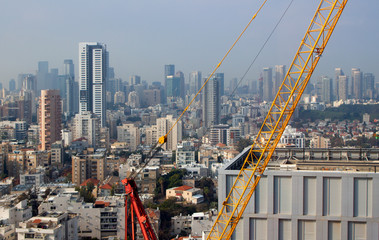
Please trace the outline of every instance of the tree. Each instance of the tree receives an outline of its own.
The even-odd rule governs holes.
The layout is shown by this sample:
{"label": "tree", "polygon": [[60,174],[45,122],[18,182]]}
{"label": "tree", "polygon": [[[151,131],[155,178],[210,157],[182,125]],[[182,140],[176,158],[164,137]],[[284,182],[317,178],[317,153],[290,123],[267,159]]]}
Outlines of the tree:
{"label": "tree", "polygon": [[237,144],[237,149],[235,149],[239,152],[242,152],[245,148],[252,145],[253,143],[254,142],[250,139],[241,138]]}

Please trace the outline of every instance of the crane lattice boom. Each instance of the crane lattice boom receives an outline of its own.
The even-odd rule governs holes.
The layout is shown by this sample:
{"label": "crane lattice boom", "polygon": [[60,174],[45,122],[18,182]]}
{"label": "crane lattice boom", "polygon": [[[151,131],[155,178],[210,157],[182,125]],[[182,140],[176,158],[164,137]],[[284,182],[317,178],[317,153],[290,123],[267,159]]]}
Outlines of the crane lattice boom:
{"label": "crane lattice boom", "polygon": [[321,1],[302,41],[291,65],[281,85],[268,113],[256,138],[228,195],[226,199],[223,203],[218,216],[209,234],[207,239],[230,239],[261,177],[291,117],[312,74],[338,21],[343,10],[348,0],[321,0]]}

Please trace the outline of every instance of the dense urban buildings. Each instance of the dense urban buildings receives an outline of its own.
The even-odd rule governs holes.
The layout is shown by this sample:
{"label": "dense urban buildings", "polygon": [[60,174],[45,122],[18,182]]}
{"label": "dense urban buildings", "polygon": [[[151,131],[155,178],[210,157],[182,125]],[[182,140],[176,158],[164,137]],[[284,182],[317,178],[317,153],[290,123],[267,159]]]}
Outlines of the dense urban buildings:
{"label": "dense urban buildings", "polygon": [[[176,69],[174,64],[164,65],[164,80],[144,79],[144,73],[134,73],[130,76],[118,76],[118,68],[109,67],[109,56],[105,44],[94,42],[81,42],[79,46],[79,62],[69,59],[62,60],[60,66],[49,68],[49,61],[39,61],[35,72],[21,73],[0,91],[0,238],[39,238],[43,236],[62,239],[125,239],[125,190],[121,180],[133,177],[147,213],[161,239],[180,237],[199,239],[207,234],[245,156],[245,150],[255,139],[286,73],[286,65],[274,65],[263,68],[260,75],[242,80],[224,73],[215,73],[191,106],[187,106],[207,78],[197,69],[189,73]],[[379,149],[378,85],[374,75],[362,67],[349,69],[335,68],[333,76],[322,74],[311,79],[290,122],[279,140],[271,162],[260,183],[233,237],[237,239],[359,239],[371,239],[378,234],[378,213],[374,203],[378,200],[374,190],[378,177],[376,172]],[[141,229],[137,226],[136,235],[143,240]],[[162,137],[166,138],[164,145],[157,141]]]}

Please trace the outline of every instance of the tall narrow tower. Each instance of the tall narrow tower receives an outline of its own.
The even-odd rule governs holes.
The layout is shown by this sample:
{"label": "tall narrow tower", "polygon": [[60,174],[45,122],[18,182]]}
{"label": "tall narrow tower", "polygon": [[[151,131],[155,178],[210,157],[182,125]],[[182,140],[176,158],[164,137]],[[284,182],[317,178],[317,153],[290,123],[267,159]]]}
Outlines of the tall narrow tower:
{"label": "tall narrow tower", "polygon": [[101,126],[104,126],[106,121],[106,115],[105,111],[106,107],[106,92],[107,72],[109,67],[108,58],[108,53],[106,49],[106,45],[104,44],[93,42],[80,42],[79,46],[79,110],[80,114],[86,111],[91,111],[99,117],[101,122]]}
{"label": "tall narrow tower", "polygon": [[221,110],[220,95],[220,83],[216,77],[212,77],[205,86],[204,92],[203,95],[203,125],[207,128],[211,127],[212,125],[216,125],[220,123],[220,114]]}
{"label": "tall narrow tower", "polygon": [[41,90],[41,95],[39,101],[39,107],[38,116],[40,131],[40,150],[48,150],[51,148],[51,144],[57,141],[61,140],[61,116],[62,112],[61,107],[61,101],[60,94],[59,90]]}

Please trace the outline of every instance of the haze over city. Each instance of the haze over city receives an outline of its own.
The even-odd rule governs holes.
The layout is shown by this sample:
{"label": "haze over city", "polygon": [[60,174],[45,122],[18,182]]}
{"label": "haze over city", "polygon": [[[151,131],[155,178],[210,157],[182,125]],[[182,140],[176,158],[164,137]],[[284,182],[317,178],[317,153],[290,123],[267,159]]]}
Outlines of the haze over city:
{"label": "haze over city", "polygon": [[[116,76],[126,80],[132,75],[139,75],[148,82],[163,81],[163,65],[168,64],[175,64],[177,68],[185,73],[186,79],[190,71],[200,70],[205,74],[211,72],[215,66],[257,9],[261,1],[249,1],[245,0],[236,2],[224,1],[176,1],[172,0],[158,1],[72,1],[59,2],[46,0],[42,1],[10,1],[2,6],[0,23],[1,37],[0,78],[5,87],[11,78],[16,78],[19,73],[36,73],[38,61],[49,61],[49,67],[63,69],[63,59],[73,59],[77,76],[78,43],[84,41],[95,41],[105,43],[110,54],[110,66],[114,67]],[[333,76],[334,68],[340,67],[347,71],[354,67],[359,67],[365,72],[371,72],[378,77],[379,48],[375,45],[379,40],[379,22],[376,16],[379,5],[379,1],[349,1],[327,48],[313,78],[323,75]],[[279,64],[289,65],[319,1],[293,1],[289,10],[246,78],[248,80],[258,79],[263,67]],[[291,1],[269,1],[252,25],[222,66],[219,71],[225,73],[226,82],[233,78],[242,76],[290,2]]]}

